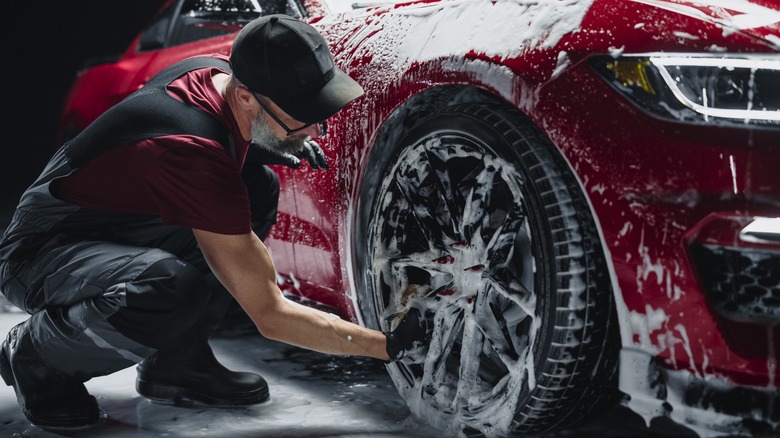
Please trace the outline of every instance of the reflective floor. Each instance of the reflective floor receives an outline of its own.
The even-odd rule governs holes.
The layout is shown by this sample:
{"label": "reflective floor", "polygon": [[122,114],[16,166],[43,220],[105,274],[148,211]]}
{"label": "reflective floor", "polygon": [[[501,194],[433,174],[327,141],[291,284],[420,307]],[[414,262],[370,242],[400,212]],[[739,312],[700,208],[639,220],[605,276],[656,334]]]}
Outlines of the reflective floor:
{"label": "reflective floor", "polygon": [[[287,346],[252,335],[230,339],[222,338],[211,341],[215,352],[222,362],[231,369],[257,372],[264,376],[270,385],[271,400],[261,405],[238,409],[181,408],[156,404],[141,397],[134,391],[135,367],[89,381],[86,385],[108,415],[106,422],[94,429],[68,435],[82,437],[269,437],[426,437],[437,436],[436,432],[413,418],[392,385],[380,361],[328,356]],[[60,435],[43,431],[31,426],[20,411],[12,388],[0,384],[0,437],[52,437]],[[3,339],[11,327],[25,319],[28,315],[15,311],[0,312],[0,330]]]}
{"label": "reflective floor", "polygon": [[[218,338],[211,341],[218,358],[231,369],[257,372],[264,376],[270,385],[271,400],[261,405],[239,409],[180,408],[152,403],[135,392],[135,367],[87,382],[88,388],[109,416],[99,427],[66,435],[73,437],[301,437],[321,438],[328,437],[372,438],[409,437],[439,437],[443,435],[411,415],[403,400],[398,395],[381,362],[370,359],[331,356],[300,349],[265,339],[258,335],[246,335],[232,338]],[[617,408],[585,427],[548,437],[607,438],[690,436],[673,434],[668,430],[645,428],[643,421],[623,408]],[[12,388],[0,384],[0,436],[33,438],[66,436],[40,430],[30,425],[19,409]],[[0,337],[4,339],[9,329],[25,319],[27,315],[7,305],[0,295]]]}

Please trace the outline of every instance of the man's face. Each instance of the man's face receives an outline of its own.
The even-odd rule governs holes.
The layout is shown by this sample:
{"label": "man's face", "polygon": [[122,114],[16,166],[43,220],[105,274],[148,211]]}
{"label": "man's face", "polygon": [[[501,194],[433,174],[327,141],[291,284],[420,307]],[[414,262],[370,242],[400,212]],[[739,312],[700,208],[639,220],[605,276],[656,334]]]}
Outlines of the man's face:
{"label": "man's face", "polygon": [[304,134],[297,134],[281,139],[274,134],[267,119],[263,111],[260,111],[255,119],[252,120],[251,127],[251,131],[252,141],[261,147],[284,153],[292,153],[300,151],[307,136]]}

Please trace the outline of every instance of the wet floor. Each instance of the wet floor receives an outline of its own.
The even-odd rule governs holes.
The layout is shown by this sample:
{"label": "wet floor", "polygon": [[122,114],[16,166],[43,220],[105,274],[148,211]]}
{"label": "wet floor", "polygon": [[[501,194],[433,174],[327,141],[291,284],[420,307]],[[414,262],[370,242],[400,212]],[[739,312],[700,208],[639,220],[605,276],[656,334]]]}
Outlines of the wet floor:
{"label": "wet floor", "polygon": [[[258,335],[213,339],[212,344],[218,358],[228,367],[235,370],[258,372],[268,381],[271,394],[271,400],[261,405],[237,409],[180,408],[152,403],[137,394],[134,389],[135,367],[89,381],[86,385],[108,415],[106,422],[97,428],[69,435],[81,437],[260,437],[426,437],[437,436],[436,432],[412,418],[402,399],[398,396],[381,363],[375,360],[335,357],[302,350],[264,339]],[[42,431],[30,426],[18,408],[12,387],[1,386],[0,391],[0,428],[3,436],[34,437],[51,437],[59,435]],[[0,331],[3,337],[12,326],[28,317],[20,312],[0,313]]]}
{"label": "wet floor", "polygon": [[[107,413],[107,420],[97,428],[66,435],[72,437],[220,437],[304,437],[313,438],[336,437],[362,438],[419,437],[439,437],[444,435],[412,415],[394,388],[381,362],[371,359],[331,356],[300,349],[265,339],[258,335],[245,335],[231,338],[223,337],[212,339],[212,345],[219,359],[231,369],[261,373],[269,383],[271,400],[261,405],[238,409],[183,408],[152,403],[137,394],[134,389],[135,367],[89,381],[87,387]],[[642,438],[678,436],[665,429],[647,430],[642,420],[622,408],[616,408],[584,428],[547,437],[606,438]],[[40,430],[30,425],[19,410],[12,388],[0,384],[0,436],[34,438],[66,436]],[[4,339],[9,329],[26,318],[26,314],[14,310],[6,311],[0,310],[0,336]]]}

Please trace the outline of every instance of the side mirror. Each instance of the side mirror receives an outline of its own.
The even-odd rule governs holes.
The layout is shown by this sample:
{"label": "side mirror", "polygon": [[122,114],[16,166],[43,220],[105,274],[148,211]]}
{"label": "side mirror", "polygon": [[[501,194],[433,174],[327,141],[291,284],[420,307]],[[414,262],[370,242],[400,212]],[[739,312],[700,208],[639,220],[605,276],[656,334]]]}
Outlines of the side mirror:
{"label": "side mirror", "polygon": [[139,43],[138,51],[149,51],[164,48],[166,43],[166,39],[168,31],[170,19],[164,19],[156,22],[144,31],[140,38]]}

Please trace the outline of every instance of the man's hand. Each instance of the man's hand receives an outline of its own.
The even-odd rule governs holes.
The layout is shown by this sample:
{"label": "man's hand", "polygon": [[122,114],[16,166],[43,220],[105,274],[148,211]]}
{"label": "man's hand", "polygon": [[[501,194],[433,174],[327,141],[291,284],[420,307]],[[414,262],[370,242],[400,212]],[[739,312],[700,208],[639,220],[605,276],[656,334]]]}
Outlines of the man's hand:
{"label": "man's hand", "polygon": [[301,159],[306,159],[313,169],[328,169],[327,160],[319,144],[313,140],[309,139],[304,141],[301,149],[295,153],[291,153],[279,151],[260,146],[255,146],[256,154],[259,161],[263,164],[282,164],[288,167],[296,169],[300,167],[301,163]]}
{"label": "man's hand", "polygon": [[313,169],[327,169],[328,167],[326,158],[319,144],[312,139],[305,140],[302,148],[296,155],[299,159],[305,158]]}
{"label": "man's hand", "polygon": [[419,309],[412,307],[398,324],[396,328],[390,332],[385,332],[387,345],[386,349],[391,362],[401,359],[418,350],[429,343],[431,338],[433,326],[427,317],[422,317]]}

